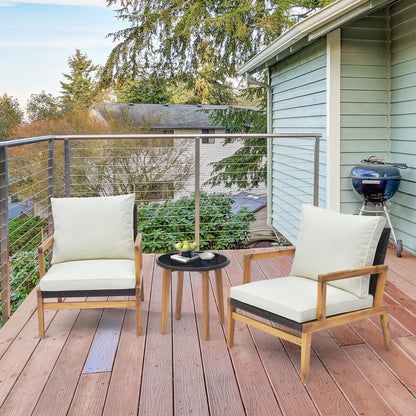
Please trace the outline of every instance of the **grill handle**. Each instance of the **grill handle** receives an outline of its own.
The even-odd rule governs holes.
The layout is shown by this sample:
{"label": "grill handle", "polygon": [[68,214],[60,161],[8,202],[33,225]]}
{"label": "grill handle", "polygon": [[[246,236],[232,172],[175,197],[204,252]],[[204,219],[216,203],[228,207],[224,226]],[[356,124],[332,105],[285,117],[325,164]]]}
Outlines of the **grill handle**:
{"label": "grill handle", "polygon": [[407,167],[408,167],[406,163],[402,163],[392,162],[393,163],[386,162],[381,158],[379,158],[375,156],[371,156],[367,158],[362,160],[361,159],[361,163],[370,163],[386,165],[390,165],[396,167],[400,169],[407,169]]}

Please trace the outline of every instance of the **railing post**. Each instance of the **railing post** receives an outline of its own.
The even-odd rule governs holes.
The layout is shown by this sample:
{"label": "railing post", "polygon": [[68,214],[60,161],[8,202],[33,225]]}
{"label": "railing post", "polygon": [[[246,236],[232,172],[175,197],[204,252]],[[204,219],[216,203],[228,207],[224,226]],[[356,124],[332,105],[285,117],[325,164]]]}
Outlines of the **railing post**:
{"label": "railing post", "polygon": [[199,249],[200,237],[200,144],[201,140],[200,137],[196,137],[195,140],[195,240],[197,243]]}
{"label": "railing post", "polygon": [[0,248],[1,252],[0,259],[1,263],[0,270],[1,296],[2,320],[2,325],[9,319],[11,311],[10,275],[9,256],[9,235],[8,212],[8,147],[1,147],[0,150]]}
{"label": "railing post", "polygon": [[64,139],[64,151],[65,173],[65,196],[67,197],[71,197],[71,176],[70,155],[70,140],[68,139]]}
{"label": "railing post", "polygon": [[313,196],[313,205],[315,206],[319,206],[319,167],[320,159],[319,161],[320,151],[320,140],[319,136],[315,136],[314,145],[314,175]]}
{"label": "railing post", "polygon": [[48,142],[48,198],[48,233],[51,234],[53,233],[53,229],[52,208],[50,202],[50,198],[54,196],[54,139],[50,139]]}

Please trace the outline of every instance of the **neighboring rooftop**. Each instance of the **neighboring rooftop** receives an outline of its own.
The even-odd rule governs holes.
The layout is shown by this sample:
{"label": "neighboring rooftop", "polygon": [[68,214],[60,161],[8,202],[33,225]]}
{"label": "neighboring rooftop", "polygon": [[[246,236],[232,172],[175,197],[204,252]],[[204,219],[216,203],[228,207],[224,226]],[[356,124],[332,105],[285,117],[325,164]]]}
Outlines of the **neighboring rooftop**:
{"label": "neighboring rooftop", "polygon": [[233,196],[234,202],[231,211],[236,214],[242,207],[248,208],[253,214],[262,208],[267,206],[267,196],[263,195],[257,195],[249,192],[243,191]]}
{"label": "neighboring rooftop", "polygon": [[98,117],[105,121],[106,114],[121,115],[123,111],[131,115],[135,120],[139,121],[143,124],[152,124],[152,128],[163,129],[207,129],[224,128],[220,125],[215,125],[209,116],[209,112],[221,109],[238,108],[252,110],[258,110],[257,107],[236,107],[224,105],[192,105],[170,104],[136,104],[130,103],[126,104],[116,103],[101,103],[92,105],[92,110],[96,111]]}

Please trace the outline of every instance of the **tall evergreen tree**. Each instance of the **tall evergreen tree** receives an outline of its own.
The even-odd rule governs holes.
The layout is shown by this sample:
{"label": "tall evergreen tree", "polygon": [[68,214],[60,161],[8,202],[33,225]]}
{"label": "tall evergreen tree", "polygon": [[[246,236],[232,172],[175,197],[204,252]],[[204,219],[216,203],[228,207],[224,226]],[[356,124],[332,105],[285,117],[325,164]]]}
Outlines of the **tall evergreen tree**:
{"label": "tall evergreen tree", "polygon": [[168,75],[184,74],[195,78],[208,68],[217,81],[225,82],[228,77],[235,77],[236,68],[276,38],[283,30],[307,15],[312,11],[329,3],[334,0],[264,0],[260,1],[246,0],[233,1],[229,0],[139,0],[107,0],[107,5],[118,6],[118,18],[126,22],[128,27],[111,35],[118,44],[112,51],[106,64],[103,75],[106,80],[116,79],[121,80],[130,78],[134,79],[143,67],[154,67]]}
{"label": "tall evergreen tree", "polygon": [[141,77],[134,80],[127,80],[117,92],[117,101],[121,103],[131,103],[154,104],[170,103],[170,95],[168,91],[168,86],[167,82],[163,77],[159,77],[156,73],[149,75],[143,74]]}
{"label": "tall evergreen tree", "polygon": [[65,109],[67,111],[78,108],[88,108],[92,103],[97,92],[97,82],[95,78],[98,69],[98,65],[94,65],[87,55],[82,53],[79,49],[76,49],[75,54],[68,58],[68,64],[70,68],[70,74],[63,74],[68,81],[69,82],[61,82],[62,94],[62,98]]}

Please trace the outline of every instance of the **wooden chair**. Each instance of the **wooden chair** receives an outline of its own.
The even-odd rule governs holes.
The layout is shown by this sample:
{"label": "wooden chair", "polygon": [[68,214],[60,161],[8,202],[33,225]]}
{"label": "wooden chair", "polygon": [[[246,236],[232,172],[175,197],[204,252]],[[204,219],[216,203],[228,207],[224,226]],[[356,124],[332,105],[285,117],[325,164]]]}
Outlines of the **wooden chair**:
{"label": "wooden chair", "polygon": [[[243,263],[243,285],[232,287],[228,301],[227,334],[227,345],[232,348],[234,341],[235,319],[298,345],[301,347],[301,381],[306,382],[309,377],[311,337],[314,332],[375,316],[380,316],[384,339],[385,349],[390,350],[391,346],[389,326],[388,307],[382,304],[382,300],[387,273],[387,266],[383,265],[386,253],[390,230],[384,227],[384,217],[368,217],[333,213],[316,207],[304,206],[303,210],[297,247],[282,248],[245,255]],[[287,277],[277,278],[250,283],[251,261],[286,255],[294,256],[291,275]],[[242,313],[248,313],[265,319],[260,319]]]}
{"label": "wooden chair", "polygon": [[[54,234],[48,237],[38,248],[40,281],[37,291],[38,307],[39,337],[44,338],[44,309],[99,308],[135,307],[137,316],[137,334],[142,335],[141,304],[143,297],[142,264],[142,247],[141,234],[137,234],[137,215],[134,203],[134,194],[109,197],[85,198],[51,198],[54,227]],[[136,300],[90,300],[91,297],[107,297],[109,296],[134,296]],[[87,297],[87,301],[62,301],[62,297]],[[45,272],[45,255],[49,251],[52,266]],[[48,298],[54,298],[58,300],[44,302]]]}

